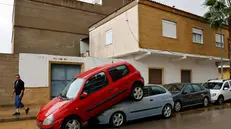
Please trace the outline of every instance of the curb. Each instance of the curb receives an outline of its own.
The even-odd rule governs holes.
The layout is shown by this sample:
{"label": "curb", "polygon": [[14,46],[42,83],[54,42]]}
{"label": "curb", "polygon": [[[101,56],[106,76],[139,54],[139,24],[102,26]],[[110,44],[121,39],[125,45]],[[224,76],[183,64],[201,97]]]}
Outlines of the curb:
{"label": "curb", "polygon": [[0,123],[9,122],[21,121],[28,120],[34,120],[38,117],[34,116],[26,116],[22,117],[18,116],[20,117],[16,117],[4,118],[0,118]]}

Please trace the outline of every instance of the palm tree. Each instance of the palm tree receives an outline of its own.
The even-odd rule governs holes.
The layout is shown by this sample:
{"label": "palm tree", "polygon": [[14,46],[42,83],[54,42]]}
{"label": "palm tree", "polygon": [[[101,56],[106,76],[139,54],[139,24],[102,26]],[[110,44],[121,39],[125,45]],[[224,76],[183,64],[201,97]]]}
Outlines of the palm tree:
{"label": "palm tree", "polygon": [[[229,40],[231,36],[231,25],[230,27],[231,20],[230,15],[231,17],[231,0],[205,0],[205,5],[208,7],[209,11],[204,14],[205,18],[208,19],[209,22],[211,27],[218,28],[220,28],[220,41],[222,42],[222,30],[223,24],[226,24],[228,20],[229,28]],[[222,43],[220,43],[220,48],[221,66],[221,78],[222,80],[224,76],[223,73],[223,60],[222,47]]]}

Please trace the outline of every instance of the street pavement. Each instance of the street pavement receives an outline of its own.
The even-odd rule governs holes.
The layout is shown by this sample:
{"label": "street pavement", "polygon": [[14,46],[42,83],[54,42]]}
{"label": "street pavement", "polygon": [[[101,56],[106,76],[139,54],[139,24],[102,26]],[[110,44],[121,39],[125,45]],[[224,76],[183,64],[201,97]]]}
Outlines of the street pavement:
{"label": "street pavement", "polygon": [[[225,129],[230,129],[231,125],[230,118],[231,120],[231,105],[229,104],[228,104],[224,106],[214,106],[207,108],[188,109],[180,113],[177,113],[173,114],[172,118],[168,119],[161,119],[161,117],[153,117],[140,120],[137,120],[126,124],[120,129],[174,129],[220,129],[218,128]],[[8,122],[0,123],[0,129],[37,129],[37,128],[35,124],[35,120],[28,120],[26,121],[22,121]],[[92,127],[85,127],[85,129],[112,129],[110,128],[105,126],[101,126],[97,127],[96,126]]]}

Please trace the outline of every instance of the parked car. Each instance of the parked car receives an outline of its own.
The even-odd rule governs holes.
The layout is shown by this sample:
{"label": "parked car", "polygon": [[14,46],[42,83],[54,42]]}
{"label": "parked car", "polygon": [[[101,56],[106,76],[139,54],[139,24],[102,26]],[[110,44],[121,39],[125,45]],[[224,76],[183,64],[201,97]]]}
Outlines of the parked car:
{"label": "parked car", "polygon": [[231,80],[223,80],[211,79],[213,80],[208,80],[203,86],[208,89],[210,89],[211,97],[211,102],[214,103],[216,102],[217,103],[221,105],[224,101],[229,100],[231,99]]}
{"label": "parked car", "polygon": [[121,62],[117,63],[114,63],[98,67],[77,75],[73,81],[65,88],[61,94],[52,100],[46,105],[41,108],[38,114],[37,119],[37,124],[39,128],[43,128],[47,129],[51,128],[58,129],[58,128],[65,129],[69,128],[80,129],[82,128],[82,123],[88,121],[89,119],[98,115],[112,106],[125,99],[129,97],[130,98],[136,101],[142,100],[144,93],[143,94],[144,81],[139,71],[135,69],[132,65],[126,62]]}
{"label": "parked car", "polygon": [[174,104],[172,96],[170,92],[162,86],[156,85],[151,85],[151,84],[144,87],[144,97],[141,101],[137,102],[131,101],[125,101],[116,105],[102,113],[98,118],[99,124],[110,124],[114,127],[118,127],[122,126],[125,122],[129,121],[143,118],[157,115],[161,115],[165,118],[167,118],[171,117],[172,113],[172,109]]}
{"label": "parked car", "polygon": [[177,112],[181,111],[182,108],[189,107],[202,104],[206,107],[209,105],[210,97],[210,91],[207,89],[198,84],[194,83],[175,83],[171,84],[168,84],[164,86],[172,93],[174,102],[174,110]]}

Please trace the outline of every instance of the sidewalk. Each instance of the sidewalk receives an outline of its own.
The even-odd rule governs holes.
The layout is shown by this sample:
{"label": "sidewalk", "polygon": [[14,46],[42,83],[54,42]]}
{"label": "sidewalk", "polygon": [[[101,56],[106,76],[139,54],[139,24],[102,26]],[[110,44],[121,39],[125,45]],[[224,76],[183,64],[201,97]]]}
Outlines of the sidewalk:
{"label": "sidewalk", "polygon": [[28,106],[30,109],[30,111],[26,116],[25,111],[24,109],[20,109],[20,111],[21,115],[19,116],[12,116],[13,113],[15,113],[15,109],[14,106],[12,106],[0,107],[0,123],[3,122],[19,121],[22,120],[29,120],[36,119],[37,113],[42,105],[32,105]]}

